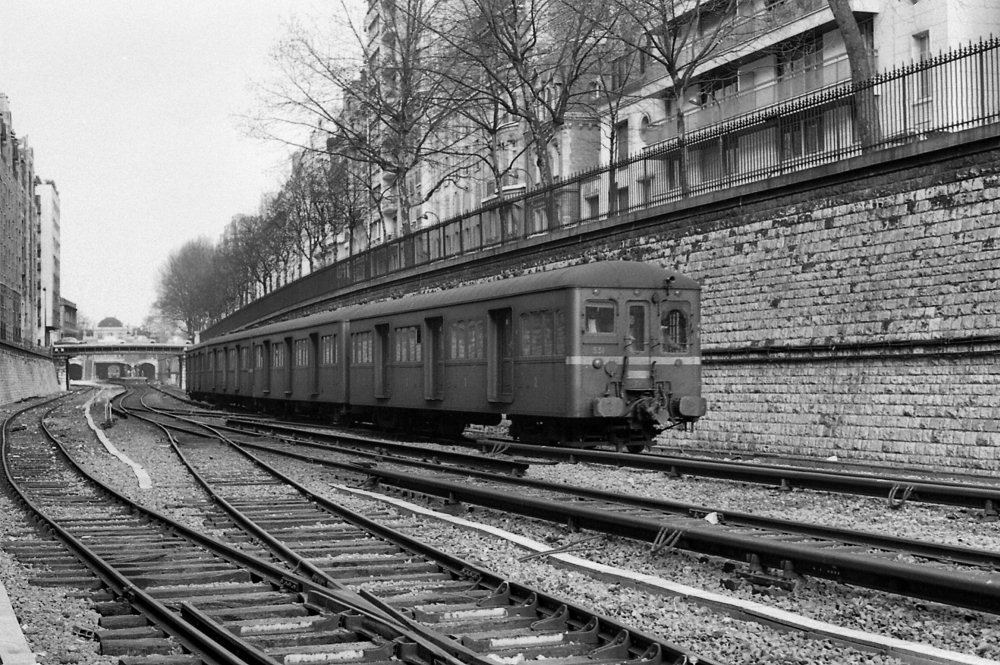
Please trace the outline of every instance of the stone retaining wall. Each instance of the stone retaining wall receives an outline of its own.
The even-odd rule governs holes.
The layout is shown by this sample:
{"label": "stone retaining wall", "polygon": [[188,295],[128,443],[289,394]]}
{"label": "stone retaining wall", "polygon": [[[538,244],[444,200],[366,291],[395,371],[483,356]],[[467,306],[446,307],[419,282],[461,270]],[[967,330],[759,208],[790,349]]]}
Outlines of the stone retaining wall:
{"label": "stone retaining wall", "polygon": [[56,393],[61,389],[57,378],[55,367],[51,359],[29,353],[16,349],[0,345],[0,404],[7,404],[31,397]]}
{"label": "stone retaining wall", "polygon": [[[988,148],[931,159],[909,159],[893,169],[865,170],[831,184],[820,183],[810,192],[796,191],[716,210],[716,220],[697,215],[626,241],[614,254],[664,263],[697,278],[703,285],[703,335],[705,392],[711,411],[693,435],[669,435],[673,442],[692,448],[758,453],[815,455],[942,468],[1000,470],[1000,151],[995,142]],[[864,356],[838,360],[838,349],[864,345]],[[943,340],[962,345],[961,353],[941,344]]]}

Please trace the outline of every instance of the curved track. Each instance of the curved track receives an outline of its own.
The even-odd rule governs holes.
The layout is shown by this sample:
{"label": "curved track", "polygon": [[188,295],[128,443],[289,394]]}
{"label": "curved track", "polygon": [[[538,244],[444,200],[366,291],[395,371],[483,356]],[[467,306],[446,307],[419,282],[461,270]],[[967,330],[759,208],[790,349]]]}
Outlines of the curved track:
{"label": "curved track", "polygon": [[[125,413],[153,421],[164,429],[178,454],[205,489],[252,537],[269,547],[274,556],[318,586],[336,593],[354,594],[454,658],[469,662],[487,658],[554,660],[558,663],[639,663],[651,665],[692,662],[693,654],[563,600],[509,581],[430,547],[379,519],[363,516],[315,495],[234,444],[224,433],[202,425],[204,436],[196,435],[196,423],[177,424],[176,416],[123,397],[118,406]],[[702,658],[697,662],[709,664],[713,661]]]}

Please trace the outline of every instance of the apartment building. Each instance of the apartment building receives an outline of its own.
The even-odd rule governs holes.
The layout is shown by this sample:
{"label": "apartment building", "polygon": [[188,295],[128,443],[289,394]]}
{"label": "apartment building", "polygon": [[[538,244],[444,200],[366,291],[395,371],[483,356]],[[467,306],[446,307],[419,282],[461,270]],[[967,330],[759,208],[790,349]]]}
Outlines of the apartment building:
{"label": "apartment building", "polygon": [[0,342],[26,347],[41,345],[41,296],[40,228],[38,204],[34,194],[35,179],[33,154],[25,139],[19,139],[14,132],[10,104],[6,95],[0,94]]}

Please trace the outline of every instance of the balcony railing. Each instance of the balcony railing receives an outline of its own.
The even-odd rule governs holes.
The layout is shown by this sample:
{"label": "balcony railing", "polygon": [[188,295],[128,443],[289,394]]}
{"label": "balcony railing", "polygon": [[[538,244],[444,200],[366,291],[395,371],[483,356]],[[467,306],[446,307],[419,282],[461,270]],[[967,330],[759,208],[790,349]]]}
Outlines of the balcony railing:
{"label": "balcony railing", "polygon": [[[675,137],[639,155],[565,179],[552,186],[502,196],[473,211],[421,229],[338,262],[257,301],[216,326],[220,331],[262,318],[277,309],[276,303],[303,302],[331,291],[450,258],[468,256],[518,240],[603,224],[611,226],[616,216],[673,201],[775,177],[830,162],[924,140],[929,136],[1000,123],[1000,39],[992,39],[878,76],[861,86],[844,84],[804,98],[737,117]],[[869,118],[869,133],[859,131],[859,118]]]}

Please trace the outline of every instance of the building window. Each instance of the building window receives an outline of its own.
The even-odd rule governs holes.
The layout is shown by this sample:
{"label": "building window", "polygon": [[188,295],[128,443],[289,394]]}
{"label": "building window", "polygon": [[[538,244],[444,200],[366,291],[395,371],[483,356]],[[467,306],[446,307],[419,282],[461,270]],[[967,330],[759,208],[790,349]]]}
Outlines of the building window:
{"label": "building window", "polygon": [[618,161],[628,158],[629,152],[628,121],[624,121],[615,125],[615,141],[616,151],[614,159]]}
{"label": "building window", "polygon": [[[926,100],[930,98],[932,92],[931,69],[929,67],[919,70],[914,80],[916,88],[915,93],[916,99],[921,100]],[[913,43],[915,60],[922,63],[931,58],[929,31],[924,31],[913,36]]]}

